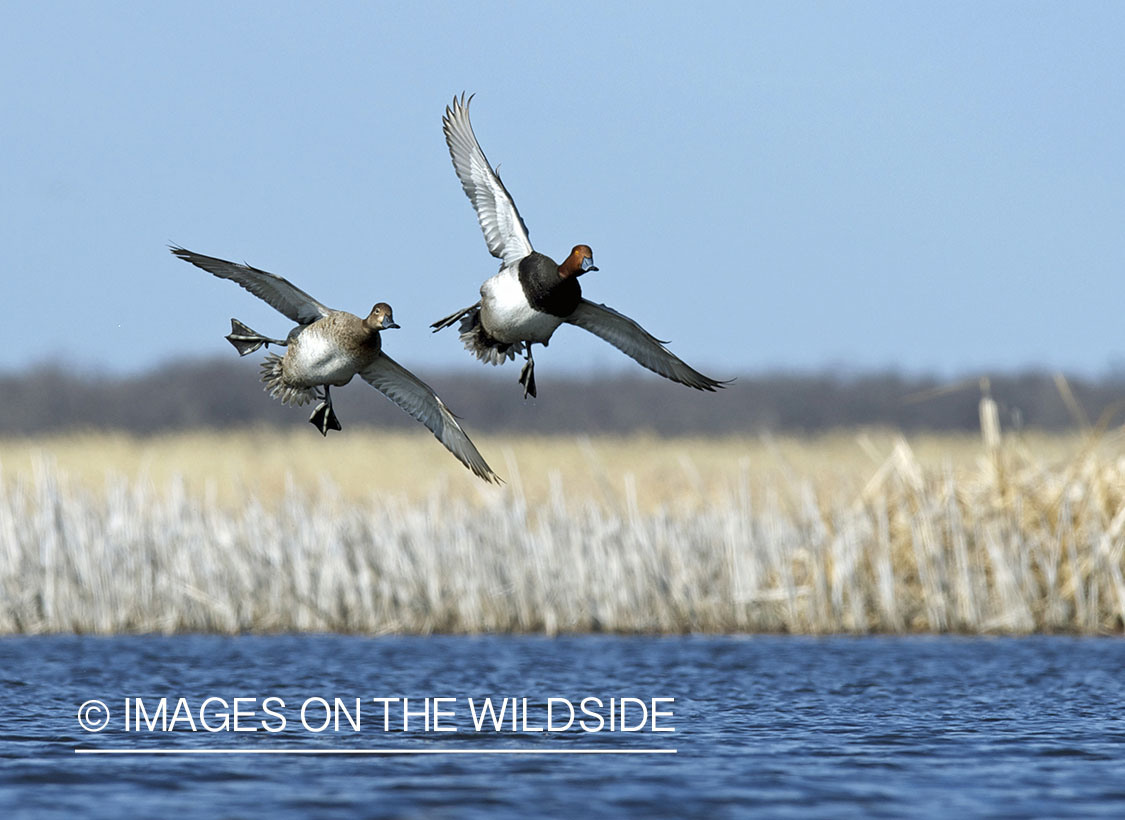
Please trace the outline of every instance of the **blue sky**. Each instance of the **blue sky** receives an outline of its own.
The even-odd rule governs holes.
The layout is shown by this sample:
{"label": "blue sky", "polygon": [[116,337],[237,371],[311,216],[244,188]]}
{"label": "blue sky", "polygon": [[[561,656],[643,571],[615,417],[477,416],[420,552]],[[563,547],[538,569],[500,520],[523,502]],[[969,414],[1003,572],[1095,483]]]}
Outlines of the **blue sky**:
{"label": "blue sky", "polygon": [[[393,3],[8,3],[0,4],[0,230],[4,246],[0,290],[6,310],[0,371],[61,359],[86,372],[135,372],[181,356],[236,355],[223,339],[233,315],[268,335],[287,332],[289,322],[244,292],[170,256],[168,242],[283,274],[330,306],[364,314],[376,300],[390,302],[403,329],[387,339],[388,352],[411,367],[483,369],[448,331],[431,337],[428,323],[474,301],[481,281],[497,270],[450,164],[439,121],[454,92],[474,91],[473,124],[490,161],[498,163],[539,250],[558,258],[579,242],[591,245],[600,271],[583,278],[584,294],[631,315],[691,363],[718,377],[769,370],[838,368],[955,374],[1038,366],[1096,373],[1125,361],[1125,3],[702,3]],[[627,358],[577,329],[564,327],[536,359],[540,373],[632,370]]]}

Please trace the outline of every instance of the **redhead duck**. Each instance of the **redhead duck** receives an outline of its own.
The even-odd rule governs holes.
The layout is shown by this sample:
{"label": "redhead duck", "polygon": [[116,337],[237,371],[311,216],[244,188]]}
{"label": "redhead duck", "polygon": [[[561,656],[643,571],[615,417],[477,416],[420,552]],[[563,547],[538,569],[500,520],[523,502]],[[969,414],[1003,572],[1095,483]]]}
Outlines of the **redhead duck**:
{"label": "redhead duck", "polygon": [[475,210],[491,254],[501,260],[501,271],[481,285],[481,300],[430,325],[436,332],[460,321],[460,337],[466,348],[481,360],[498,366],[522,352],[527,357],[518,382],[524,387],[524,397],[536,395],[532,349],[534,342],[547,346],[554,331],[564,322],[576,325],[602,338],[647,368],[668,379],[701,390],[713,391],[727,384],[701,374],[682,361],[632,319],[608,307],[582,298],[578,277],[595,270],[592,251],[586,244],[576,245],[561,265],[532,248],[526,227],[507,189],[484,155],[471,126],[468,107],[471,100],[462,95],[446,108],[442,126],[455,171]]}
{"label": "redhead duck", "polygon": [[381,331],[397,328],[390,305],[378,302],[364,319],[347,312],[330,309],[285,279],[259,269],[195,253],[173,245],[172,254],[220,278],[230,279],[299,324],[282,340],[265,337],[233,318],[231,334],[226,337],[243,357],[269,344],[287,347],[284,358],[271,352],[261,366],[262,379],[271,395],[286,404],[301,405],[319,399],[309,420],[325,437],[329,429],[342,430],[332,406],[330,386],[344,386],[357,374],[430,430],[441,443],[472,472],[486,481],[500,481],[439,397],[422,381],[381,351]]}

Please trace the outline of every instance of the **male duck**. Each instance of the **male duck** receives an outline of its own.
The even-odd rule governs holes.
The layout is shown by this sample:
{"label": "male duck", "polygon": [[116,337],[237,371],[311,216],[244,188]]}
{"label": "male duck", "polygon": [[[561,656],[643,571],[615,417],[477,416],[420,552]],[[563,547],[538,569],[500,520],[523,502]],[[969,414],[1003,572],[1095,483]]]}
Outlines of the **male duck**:
{"label": "male duck", "polygon": [[647,368],[668,379],[701,390],[713,391],[727,384],[701,374],[682,361],[632,319],[608,307],[582,298],[578,277],[597,268],[588,245],[576,245],[561,265],[532,248],[526,226],[507,190],[481,150],[470,123],[468,105],[464,93],[446,108],[442,126],[455,170],[477,214],[490,254],[502,260],[500,272],[482,284],[480,301],[431,325],[435,332],[460,321],[460,337],[466,348],[480,359],[496,366],[524,351],[527,358],[519,379],[526,397],[536,395],[531,345],[538,342],[546,346],[555,330],[564,322],[579,326],[609,342]]}
{"label": "male duck", "polygon": [[232,319],[232,333],[226,337],[243,356],[271,344],[288,347],[283,358],[271,352],[262,365],[262,379],[271,395],[286,404],[302,405],[316,399],[320,401],[309,420],[326,436],[329,429],[342,430],[331,404],[330,386],[344,386],[357,374],[434,433],[435,437],[474,474],[487,481],[500,482],[446,406],[426,384],[381,351],[380,331],[397,328],[390,305],[378,302],[364,320],[348,312],[330,309],[285,279],[256,268],[206,256],[173,246],[171,253],[221,278],[232,280],[299,324],[282,341],[258,334],[236,319]]}

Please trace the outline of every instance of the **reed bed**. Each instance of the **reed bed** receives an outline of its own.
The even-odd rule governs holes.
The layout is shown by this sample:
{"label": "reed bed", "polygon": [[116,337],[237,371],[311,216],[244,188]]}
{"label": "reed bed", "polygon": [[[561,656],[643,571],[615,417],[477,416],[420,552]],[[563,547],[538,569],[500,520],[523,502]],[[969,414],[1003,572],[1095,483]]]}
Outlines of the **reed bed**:
{"label": "reed bed", "polygon": [[474,481],[425,436],[352,433],[347,440],[264,432],[140,440],[99,436],[0,442],[0,633],[80,633],[328,631],[370,633],[489,632],[832,632],[1118,633],[1125,621],[1125,448],[1120,435],[1057,437],[1002,436],[988,399],[982,401],[982,437],[906,439],[880,430],[808,440],[481,439],[481,447],[508,481],[499,489]]}

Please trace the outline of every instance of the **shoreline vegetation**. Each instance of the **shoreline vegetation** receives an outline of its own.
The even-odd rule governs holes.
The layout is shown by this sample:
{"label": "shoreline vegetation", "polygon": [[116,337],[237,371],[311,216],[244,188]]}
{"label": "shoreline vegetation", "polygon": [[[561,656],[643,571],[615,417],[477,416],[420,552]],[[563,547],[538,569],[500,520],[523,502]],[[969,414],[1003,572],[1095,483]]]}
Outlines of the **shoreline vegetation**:
{"label": "shoreline vegetation", "polygon": [[980,433],[911,436],[875,429],[801,437],[477,437],[478,446],[508,483],[498,489],[476,482],[427,435],[356,430],[323,441],[313,430],[180,433],[153,437],[100,433],[0,439],[0,633],[297,632],[393,633],[568,632],[677,633],[1121,633],[1125,615],[1125,438],[1121,431],[1060,435],[1001,432],[997,404],[985,396],[979,403]]}

